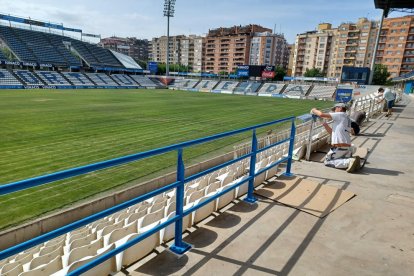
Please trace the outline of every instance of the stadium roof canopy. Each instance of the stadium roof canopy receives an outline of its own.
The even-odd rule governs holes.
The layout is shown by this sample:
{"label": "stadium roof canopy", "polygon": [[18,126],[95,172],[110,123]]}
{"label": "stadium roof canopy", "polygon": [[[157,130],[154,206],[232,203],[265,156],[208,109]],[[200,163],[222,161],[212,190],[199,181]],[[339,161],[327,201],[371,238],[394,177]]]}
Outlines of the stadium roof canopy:
{"label": "stadium roof canopy", "polygon": [[391,9],[392,10],[410,12],[410,9],[412,13],[414,10],[414,1],[412,0],[374,0],[375,6],[375,8],[384,10],[384,16],[387,17]]}

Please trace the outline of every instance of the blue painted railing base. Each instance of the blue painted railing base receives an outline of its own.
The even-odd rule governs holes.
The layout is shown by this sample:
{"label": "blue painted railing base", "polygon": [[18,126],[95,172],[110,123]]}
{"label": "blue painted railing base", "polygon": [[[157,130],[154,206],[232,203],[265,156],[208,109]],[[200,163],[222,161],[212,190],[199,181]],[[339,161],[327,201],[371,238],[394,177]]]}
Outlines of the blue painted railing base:
{"label": "blue painted railing base", "polygon": [[247,197],[243,200],[246,202],[250,204],[254,204],[257,200],[257,198],[253,196],[251,197]]}
{"label": "blue painted railing base", "polygon": [[282,174],[285,176],[289,177],[293,177],[296,175],[292,173],[286,173],[288,172]]}
{"label": "blue painted railing base", "polygon": [[173,245],[169,248],[169,250],[176,254],[181,256],[182,255],[184,254],[192,248],[192,245],[184,242],[181,242],[181,246]]}

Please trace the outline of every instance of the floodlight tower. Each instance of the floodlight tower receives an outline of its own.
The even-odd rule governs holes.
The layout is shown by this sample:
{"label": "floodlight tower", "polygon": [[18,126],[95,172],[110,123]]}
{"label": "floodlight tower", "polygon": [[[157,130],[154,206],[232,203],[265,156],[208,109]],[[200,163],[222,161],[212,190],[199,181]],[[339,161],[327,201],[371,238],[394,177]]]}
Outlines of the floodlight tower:
{"label": "floodlight tower", "polygon": [[164,16],[168,17],[167,18],[167,52],[166,71],[166,76],[169,76],[169,63],[170,49],[169,40],[170,42],[169,35],[169,25],[170,17],[173,17],[174,15],[174,7],[176,0],[165,0],[164,5]]}

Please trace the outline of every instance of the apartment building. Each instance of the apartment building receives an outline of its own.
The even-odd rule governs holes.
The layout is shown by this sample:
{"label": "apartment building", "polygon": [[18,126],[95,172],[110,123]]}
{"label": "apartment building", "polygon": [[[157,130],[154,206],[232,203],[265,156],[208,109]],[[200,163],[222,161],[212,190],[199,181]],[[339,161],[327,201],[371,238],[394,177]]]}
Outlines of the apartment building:
{"label": "apartment building", "polygon": [[203,38],[199,36],[191,35],[190,36],[182,39],[181,42],[181,47],[180,64],[191,67],[193,72],[201,72],[202,68],[202,54]]}
{"label": "apartment building", "polygon": [[414,70],[414,18],[413,14],[408,16],[393,18],[385,18],[383,24],[380,34],[380,38],[377,51],[376,60],[376,64],[385,64],[392,77],[396,77]]}
{"label": "apartment building", "polygon": [[[201,71],[202,57],[202,45],[203,41],[202,37],[194,35],[187,36],[183,35],[176,36],[170,36],[170,42],[169,51],[170,49],[169,62],[171,64],[179,64],[189,66],[195,71]],[[162,36],[158,38],[153,38],[149,44],[149,60],[162,63],[166,63],[167,59],[167,36]]]}
{"label": "apartment building", "polygon": [[100,43],[99,43],[102,47],[116,51],[129,56],[136,60],[147,61],[148,59],[148,48],[149,42],[145,39],[138,39],[134,37],[130,38],[123,38],[112,36],[113,37],[105,38],[101,39]]}
{"label": "apartment building", "polygon": [[250,51],[252,39],[255,33],[262,33],[266,32],[271,33],[271,30],[258,25],[251,25],[244,26],[236,26],[229,28],[221,28],[210,30],[204,39],[203,48],[203,62],[202,71],[217,73],[223,72],[228,73],[237,71],[237,65],[242,65],[249,64],[250,60]]}
{"label": "apartment building", "polygon": [[251,41],[249,57],[249,65],[270,65],[279,66],[287,69],[289,60],[289,53],[290,55],[289,45],[286,40],[283,34],[273,34],[269,32],[265,32],[261,33],[255,33]]}
{"label": "apartment building", "polygon": [[337,29],[332,29],[332,25],[328,23],[320,23],[316,31],[311,31],[297,35],[295,43],[294,50],[292,72],[292,76],[303,76],[307,69],[318,68],[322,72],[326,74],[329,72],[330,60],[333,54],[332,50],[333,42],[335,39]]}
{"label": "apartment building", "polygon": [[329,68],[327,72],[327,77],[340,77],[341,75],[343,66],[360,67],[370,67],[372,60],[375,43],[378,32],[378,21],[371,21],[366,18],[361,18],[355,23],[350,22],[339,25],[336,31],[334,43],[332,49],[333,55],[331,56]]}

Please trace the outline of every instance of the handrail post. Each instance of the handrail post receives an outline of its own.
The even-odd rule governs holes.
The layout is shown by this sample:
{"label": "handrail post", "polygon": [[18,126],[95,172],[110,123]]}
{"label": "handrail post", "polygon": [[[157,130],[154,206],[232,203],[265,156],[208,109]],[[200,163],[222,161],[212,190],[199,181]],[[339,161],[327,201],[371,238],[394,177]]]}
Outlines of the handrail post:
{"label": "handrail post", "polygon": [[251,178],[248,183],[248,191],[247,196],[244,200],[249,203],[253,203],[257,201],[253,194],[254,189],[255,171],[256,160],[257,146],[257,142],[256,129],[253,130],[252,139],[252,144],[251,151],[250,164],[249,177],[251,177]]}
{"label": "handrail post", "polygon": [[316,122],[317,117],[316,115],[312,115],[312,117],[310,125],[309,134],[307,142],[306,154],[305,158],[308,162],[310,159],[311,149],[312,145],[312,141],[314,126]]}
{"label": "handrail post", "polygon": [[289,147],[288,160],[285,174],[283,175],[290,176],[288,177],[293,176],[293,173],[291,173],[291,168],[292,162],[293,152],[295,137],[296,128],[295,125],[295,120],[293,117],[292,121],[291,130],[290,142]]}
{"label": "handrail post", "polygon": [[185,168],[182,155],[183,155],[183,148],[178,149],[177,168],[177,182],[180,182],[176,189],[176,215],[180,217],[175,223],[175,237],[174,244],[170,248],[171,251],[177,254],[181,255],[191,249],[191,245],[183,242],[182,237],[182,228],[183,230],[182,223],[183,223],[184,191]]}

